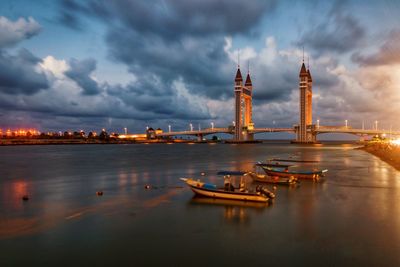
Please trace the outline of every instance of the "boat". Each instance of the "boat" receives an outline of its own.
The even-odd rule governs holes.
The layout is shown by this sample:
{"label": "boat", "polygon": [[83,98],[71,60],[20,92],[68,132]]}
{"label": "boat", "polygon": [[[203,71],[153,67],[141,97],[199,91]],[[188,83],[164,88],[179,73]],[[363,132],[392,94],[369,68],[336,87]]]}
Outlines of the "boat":
{"label": "boat", "polygon": [[252,178],[254,182],[265,183],[277,185],[284,185],[286,186],[295,185],[299,183],[298,179],[292,176],[287,178],[288,177],[271,176],[266,174],[262,174],[260,173],[260,169],[271,167],[275,166],[275,167],[286,170],[293,165],[288,165],[269,163],[265,163],[257,162],[254,166],[254,172],[249,172],[248,175]]}
{"label": "boat", "polygon": [[179,178],[185,182],[196,195],[213,198],[229,199],[234,200],[248,201],[261,202],[267,202],[271,200],[275,197],[274,193],[262,187],[257,187],[255,192],[251,192],[244,188],[244,183],[241,182],[239,188],[234,188],[230,180],[230,175],[224,175],[225,182],[223,188],[219,188],[214,184],[202,182],[199,180],[195,180],[192,178]]}
{"label": "boat", "polygon": [[277,168],[266,167],[262,166],[263,169],[267,175],[271,176],[284,177],[288,178],[293,177],[299,179],[306,179],[319,180],[328,171],[327,169],[321,170],[303,171],[297,170],[295,171],[286,169],[284,170]]}
{"label": "boat", "polygon": [[252,172],[249,172],[248,174],[255,182],[271,184],[276,185],[281,185],[288,186],[295,185],[299,183],[298,179],[293,176],[288,178],[285,177],[285,178],[277,176],[270,176],[265,174],[265,175]]}

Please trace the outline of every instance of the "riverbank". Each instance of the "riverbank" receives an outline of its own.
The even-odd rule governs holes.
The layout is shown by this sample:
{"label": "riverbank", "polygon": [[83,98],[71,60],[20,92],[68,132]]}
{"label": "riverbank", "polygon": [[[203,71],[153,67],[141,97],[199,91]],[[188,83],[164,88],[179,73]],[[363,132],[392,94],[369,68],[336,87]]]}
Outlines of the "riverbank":
{"label": "riverbank", "polygon": [[398,170],[400,170],[400,147],[386,142],[375,142],[371,143],[367,143],[364,147],[359,148],[365,151],[376,156],[377,157],[386,162]]}

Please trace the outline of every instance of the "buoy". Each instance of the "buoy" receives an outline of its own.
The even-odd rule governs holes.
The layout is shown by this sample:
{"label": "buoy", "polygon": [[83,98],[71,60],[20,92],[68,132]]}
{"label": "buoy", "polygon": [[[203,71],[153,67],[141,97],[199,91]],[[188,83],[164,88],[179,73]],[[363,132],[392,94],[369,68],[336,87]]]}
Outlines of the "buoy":
{"label": "buoy", "polygon": [[150,185],[145,185],[144,189],[145,188],[146,189],[150,189]]}
{"label": "buoy", "polygon": [[102,196],[103,195],[103,191],[97,191],[96,194],[98,196]]}
{"label": "buoy", "polygon": [[22,198],[23,201],[28,201],[29,200],[29,196],[28,195],[24,195]]}
{"label": "buoy", "polygon": [[205,172],[201,172],[201,174],[200,172],[201,176],[205,176]]}

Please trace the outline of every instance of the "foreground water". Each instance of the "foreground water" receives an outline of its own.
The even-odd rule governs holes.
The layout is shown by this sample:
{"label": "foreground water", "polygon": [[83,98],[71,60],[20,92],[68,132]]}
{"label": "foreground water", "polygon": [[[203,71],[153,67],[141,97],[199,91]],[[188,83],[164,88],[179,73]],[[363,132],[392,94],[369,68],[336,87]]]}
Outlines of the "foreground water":
{"label": "foreground water", "polygon": [[[323,266],[400,266],[400,173],[375,157],[350,145],[299,146],[284,144],[221,145],[162,144],[158,145],[108,145],[0,147],[0,266],[111,266],[120,265],[201,266],[232,265]],[[193,176],[217,183],[223,182],[215,174],[217,170],[249,170],[253,162],[272,157],[290,157],[320,161],[319,167],[330,169],[324,183],[303,182],[299,188],[278,187],[273,205],[265,206],[240,202],[209,201],[193,198],[193,193],[180,182],[178,177]],[[30,201],[22,202],[21,196],[29,193]],[[96,191],[104,191],[103,197],[96,196]],[[153,187],[149,191],[143,187],[148,184]],[[206,176],[199,176],[204,171]]]}

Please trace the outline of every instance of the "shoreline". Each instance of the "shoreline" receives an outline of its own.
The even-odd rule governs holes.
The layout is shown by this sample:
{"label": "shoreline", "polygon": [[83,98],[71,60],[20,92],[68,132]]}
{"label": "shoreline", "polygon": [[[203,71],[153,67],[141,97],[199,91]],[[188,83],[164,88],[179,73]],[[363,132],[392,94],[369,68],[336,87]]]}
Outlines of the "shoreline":
{"label": "shoreline", "polygon": [[387,163],[396,169],[400,171],[400,148],[389,143],[369,143],[364,146],[357,149],[359,149],[371,154],[377,157],[383,161]]}
{"label": "shoreline", "polygon": [[[281,143],[288,144],[292,144],[292,140],[280,139],[264,139],[249,141],[245,141],[237,142],[230,140],[206,140],[202,141],[181,139],[161,140],[154,139],[152,140],[140,140],[118,139],[110,139],[106,140],[96,139],[49,139],[27,138],[0,138],[0,146],[6,146],[37,145],[35,146],[44,145],[89,145],[130,144],[201,144],[225,144],[232,145],[255,144]],[[300,144],[302,145],[309,146],[325,144],[354,144],[354,141],[344,140],[341,141],[337,140],[332,140],[330,141],[326,140],[321,142],[317,144]]]}

